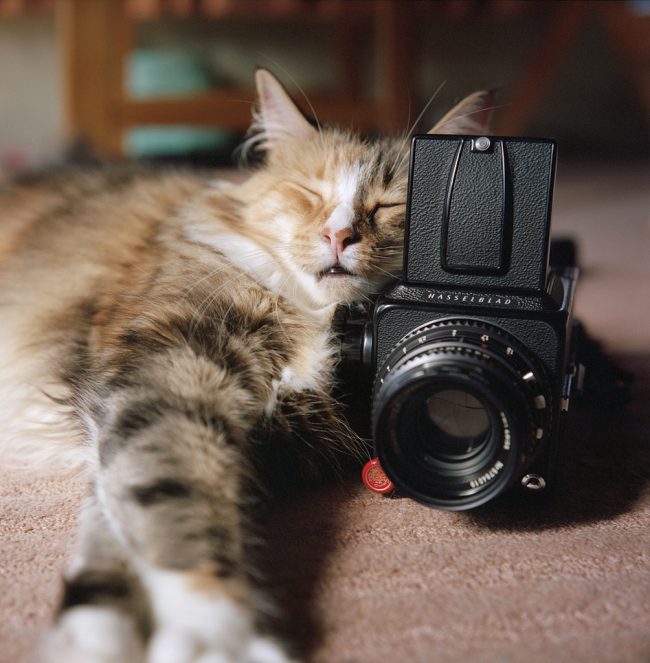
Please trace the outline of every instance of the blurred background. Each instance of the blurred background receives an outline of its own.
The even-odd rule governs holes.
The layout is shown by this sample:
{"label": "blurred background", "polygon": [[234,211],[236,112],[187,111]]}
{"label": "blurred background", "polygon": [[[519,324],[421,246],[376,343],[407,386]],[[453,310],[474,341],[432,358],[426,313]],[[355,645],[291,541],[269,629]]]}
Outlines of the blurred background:
{"label": "blurred background", "polygon": [[418,126],[425,131],[455,101],[478,88],[500,89],[494,117],[495,133],[556,137],[562,158],[623,159],[647,155],[650,143],[650,1],[550,2],[492,0],[0,0],[0,177],[75,155],[189,160],[206,164],[229,165],[233,148],[249,125],[253,75],[257,65],[274,70],[308,114],[312,104],[320,121],[353,126],[366,133],[405,131],[438,90]]}

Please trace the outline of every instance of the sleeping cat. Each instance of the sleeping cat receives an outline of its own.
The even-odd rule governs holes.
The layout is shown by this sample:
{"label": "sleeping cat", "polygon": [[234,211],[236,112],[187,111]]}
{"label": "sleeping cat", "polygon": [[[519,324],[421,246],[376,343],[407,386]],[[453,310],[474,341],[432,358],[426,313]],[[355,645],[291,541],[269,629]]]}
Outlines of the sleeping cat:
{"label": "sleeping cat", "polygon": [[[358,455],[361,448],[332,394],[333,372],[337,359],[330,326],[335,307],[378,290],[400,270],[407,178],[408,144],[400,139],[364,140],[349,132],[311,126],[269,71],[256,74],[258,105],[249,145],[265,152],[265,162],[238,186],[191,173],[123,169],[58,175],[13,185],[0,195],[0,425],[3,454],[21,458],[22,464],[59,462],[87,467],[91,485],[81,516],[76,555],[67,574],[60,613],[42,651],[43,661],[67,663],[279,663],[291,660],[284,645],[261,632],[258,618],[265,604],[251,577],[245,549],[251,526],[251,499],[257,490],[326,473],[345,455]],[[431,131],[443,133],[478,133],[487,95],[477,92],[453,109]]]}

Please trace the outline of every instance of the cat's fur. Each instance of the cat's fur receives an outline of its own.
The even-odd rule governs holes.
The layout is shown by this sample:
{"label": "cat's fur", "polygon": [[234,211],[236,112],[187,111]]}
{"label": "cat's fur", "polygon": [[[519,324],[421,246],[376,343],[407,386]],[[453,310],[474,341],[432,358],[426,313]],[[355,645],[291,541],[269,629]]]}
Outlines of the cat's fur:
{"label": "cat's fur", "polygon": [[[89,468],[92,489],[82,512],[77,555],[68,573],[61,611],[43,654],[46,661],[97,663],[280,662],[289,660],[280,645],[259,633],[256,616],[263,606],[248,570],[244,546],[249,535],[250,499],[260,485],[299,480],[336,466],[341,455],[358,455],[359,447],[331,393],[336,355],[329,328],[335,306],[376,290],[400,270],[408,158],[406,140],[367,141],[347,132],[310,126],[269,72],[257,72],[258,106],[251,142],[266,152],[266,162],[240,185],[217,182],[197,174],[128,170],[67,173],[12,186],[0,196],[0,450],[29,462],[57,460]],[[446,133],[474,133],[482,129],[475,119],[487,96],[478,92],[454,109],[435,129]],[[324,275],[337,261],[350,275]]]}

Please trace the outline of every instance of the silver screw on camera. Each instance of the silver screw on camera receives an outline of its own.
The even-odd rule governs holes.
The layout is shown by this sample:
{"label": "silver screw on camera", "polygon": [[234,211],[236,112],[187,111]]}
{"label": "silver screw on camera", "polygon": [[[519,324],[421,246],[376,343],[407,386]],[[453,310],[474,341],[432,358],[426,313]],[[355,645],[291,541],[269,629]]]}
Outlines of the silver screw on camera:
{"label": "silver screw on camera", "polygon": [[473,139],[472,143],[472,147],[473,151],[485,152],[490,148],[491,142],[489,138],[484,136],[478,137],[480,138]]}
{"label": "silver screw on camera", "polygon": [[539,475],[535,474],[527,474],[522,478],[521,483],[524,488],[528,490],[535,491],[543,490],[546,485],[544,478]]}

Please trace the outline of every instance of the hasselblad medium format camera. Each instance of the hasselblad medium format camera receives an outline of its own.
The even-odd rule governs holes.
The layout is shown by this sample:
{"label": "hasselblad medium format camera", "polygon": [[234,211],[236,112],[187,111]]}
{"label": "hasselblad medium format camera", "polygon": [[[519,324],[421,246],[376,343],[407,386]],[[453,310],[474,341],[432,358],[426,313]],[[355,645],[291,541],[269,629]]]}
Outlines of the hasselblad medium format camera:
{"label": "hasselblad medium format camera", "polygon": [[580,370],[576,362],[573,304],[578,272],[572,260],[549,264],[551,210],[557,146],[551,139],[420,135],[412,140],[405,232],[403,276],[374,299],[372,305],[347,307],[340,325],[344,361],[365,365],[372,375],[371,432],[376,458],[364,469],[366,485],[380,493],[393,486],[399,493],[436,508],[463,511],[479,506],[516,486],[527,492],[542,492],[552,477],[570,396]]}

